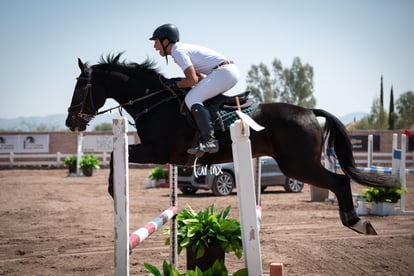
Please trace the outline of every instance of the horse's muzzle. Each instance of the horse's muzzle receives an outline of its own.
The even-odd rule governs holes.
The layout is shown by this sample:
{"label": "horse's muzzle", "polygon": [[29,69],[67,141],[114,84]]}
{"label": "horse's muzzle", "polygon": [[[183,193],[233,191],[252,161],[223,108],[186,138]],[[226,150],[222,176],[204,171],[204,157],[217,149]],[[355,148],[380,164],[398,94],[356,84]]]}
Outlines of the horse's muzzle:
{"label": "horse's muzzle", "polygon": [[66,120],[66,126],[72,131],[82,131],[86,130],[88,123],[88,121],[81,117],[80,116],[72,115],[73,116],[68,116],[68,118]]}

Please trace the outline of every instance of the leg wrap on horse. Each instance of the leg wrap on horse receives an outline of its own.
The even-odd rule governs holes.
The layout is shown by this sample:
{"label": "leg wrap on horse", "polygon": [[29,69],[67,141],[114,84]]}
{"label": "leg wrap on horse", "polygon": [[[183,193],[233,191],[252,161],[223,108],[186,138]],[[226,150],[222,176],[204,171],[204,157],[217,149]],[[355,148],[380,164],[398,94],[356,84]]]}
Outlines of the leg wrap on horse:
{"label": "leg wrap on horse", "polygon": [[347,227],[355,225],[360,219],[356,213],[354,209],[353,209],[350,211],[346,212],[341,210],[339,211],[341,220],[344,226],[348,226]]}
{"label": "leg wrap on horse", "polygon": [[369,221],[361,221],[353,208],[351,211],[346,212],[341,210],[339,211],[341,220],[344,226],[345,226],[361,234],[376,235],[377,235],[376,231],[375,230]]}

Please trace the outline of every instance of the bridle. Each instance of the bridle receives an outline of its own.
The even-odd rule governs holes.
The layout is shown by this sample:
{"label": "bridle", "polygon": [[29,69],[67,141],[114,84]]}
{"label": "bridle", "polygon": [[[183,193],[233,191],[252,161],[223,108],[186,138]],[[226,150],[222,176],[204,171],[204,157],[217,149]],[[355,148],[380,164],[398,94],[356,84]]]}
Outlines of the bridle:
{"label": "bridle", "polygon": [[[78,77],[77,80],[87,80],[87,84],[86,85],[83,89],[84,90],[84,94],[82,100],[79,104],[73,105],[68,108],[68,112],[70,112],[79,107],[81,107],[80,108],[79,112],[75,115],[72,116],[72,118],[85,124],[87,124],[97,115],[96,110],[94,106],[92,94],[92,75],[93,69],[91,68],[85,68],[84,70],[87,72],[88,76],[86,77]],[[92,114],[85,113],[84,110],[86,105],[86,101],[88,97],[88,95],[90,100],[91,106]]]}
{"label": "bridle", "polygon": [[[78,122],[87,125],[95,116],[110,112],[113,110],[118,109],[122,116],[122,110],[125,106],[132,105],[136,103],[155,96],[163,92],[170,91],[171,95],[158,102],[151,105],[141,111],[133,116],[135,121],[140,117],[145,114],[162,104],[167,102],[173,99],[178,99],[180,103],[181,108],[182,104],[176,92],[165,84],[160,75],[160,82],[163,84],[164,88],[150,93],[147,88],[146,95],[137,98],[102,111],[97,111],[94,104],[92,94],[92,76],[93,68],[84,68],[88,75],[87,77],[78,77],[77,80],[87,80],[87,85],[83,88],[84,94],[81,103],[73,105],[68,108],[68,112],[70,112],[77,108],[81,107],[80,108],[79,112],[71,117]],[[89,97],[90,103],[91,114],[85,113],[84,111],[88,97]]]}

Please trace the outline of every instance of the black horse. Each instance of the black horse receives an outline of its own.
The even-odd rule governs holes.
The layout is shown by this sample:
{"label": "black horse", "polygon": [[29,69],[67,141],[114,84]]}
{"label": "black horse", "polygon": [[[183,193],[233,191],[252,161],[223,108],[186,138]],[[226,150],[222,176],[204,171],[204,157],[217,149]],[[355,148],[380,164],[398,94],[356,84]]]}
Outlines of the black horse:
{"label": "black horse", "polygon": [[[134,118],[136,127],[141,143],[129,146],[129,162],[134,163],[175,164],[180,165],[191,164],[195,157],[187,154],[186,150],[198,140],[198,134],[184,114],[182,91],[173,91],[164,85],[166,78],[156,70],[153,63],[148,60],[141,64],[120,61],[120,54],[102,59],[100,63],[90,66],[78,60],[81,73],[77,81],[65,124],[73,131],[83,131],[98,112],[108,97],[113,99]],[[370,223],[361,221],[354,210],[353,200],[350,185],[351,179],[360,184],[387,187],[397,187],[396,181],[389,176],[359,172],[355,164],[350,141],[345,128],[338,119],[324,110],[316,109],[308,109],[284,103],[259,104],[252,117],[258,123],[266,128],[259,132],[252,131],[250,136],[253,156],[271,156],[277,161],[282,172],[287,176],[315,186],[328,189],[336,195],[338,201],[340,217],[343,225],[359,233],[368,234],[377,234]],[[217,154],[206,154],[197,160],[205,165],[232,161],[231,141],[229,130],[215,132],[221,148]],[[344,174],[336,174],[325,169],[321,164],[321,155],[323,146],[326,139],[329,147],[333,146],[337,158]],[[317,120],[317,116],[325,118],[325,124],[323,130]],[[109,180],[109,191],[112,196],[112,165]],[[225,97],[221,95],[212,106],[216,106]]]}

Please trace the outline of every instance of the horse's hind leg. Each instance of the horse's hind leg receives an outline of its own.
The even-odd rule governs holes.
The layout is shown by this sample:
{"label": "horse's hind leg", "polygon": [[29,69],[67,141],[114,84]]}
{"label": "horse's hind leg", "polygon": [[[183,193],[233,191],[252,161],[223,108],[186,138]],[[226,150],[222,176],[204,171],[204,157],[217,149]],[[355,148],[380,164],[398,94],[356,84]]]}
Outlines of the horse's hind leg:
{"label": "horse's hind leg", "polygon": [[350,178],[345,175],[336,174],[327,170],[321,166],[320,168],[316,170],[315,175],[313,175],[312,179],[308,179],[306,182],[313,185],[331,190],[336,196],[338,201],[340,218],[343,225],[359,233],[366,234],[375,235],[377,234],[370,222],[361,220],[356,213],[354,208],[351,187],[350,182]]}

